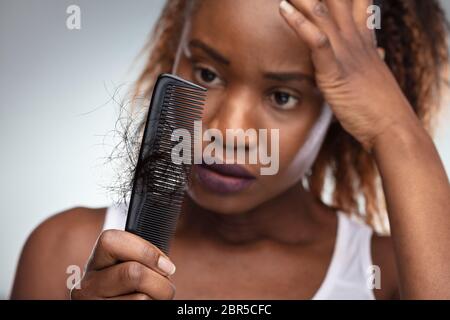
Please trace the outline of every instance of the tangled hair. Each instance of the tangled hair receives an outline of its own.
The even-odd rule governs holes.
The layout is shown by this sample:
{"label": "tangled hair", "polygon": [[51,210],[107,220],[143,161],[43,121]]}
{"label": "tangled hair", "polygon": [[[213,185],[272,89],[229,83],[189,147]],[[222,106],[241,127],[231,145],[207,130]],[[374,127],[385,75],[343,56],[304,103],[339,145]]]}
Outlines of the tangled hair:
{"label": "tangled hair", "polygon": [[[446,84],[446,69],[448,57],[447,40],[448,25],[443,12],[437,0],[379,0],[374,2],[381,8],[382,28],[377,31],[378,46],[384,48],[386,62],[397,80],[415,112],[427,130],[432,129],[432,117],[437,112],[444,83]],[[372,156],[363,150],[361,145],[342,128],[339,123],[332,123],[318,157],[312,168],[311,174],[306,177],[309,189],[317,199],[338,210],[361,217],[366,223],[379,230],[386,231],[385,218],[385,203],[380,184],[380,178]],[[172,71],[184,24],[189,13],[190,0],[168,0],[147,43],[141,53],[148,54],[146,66],[137,81],[134,93],[136,97],[140,95],[150,96],[157,76],[161,73]],[[334,186],[327,201],[324,189],[328,177]]]}

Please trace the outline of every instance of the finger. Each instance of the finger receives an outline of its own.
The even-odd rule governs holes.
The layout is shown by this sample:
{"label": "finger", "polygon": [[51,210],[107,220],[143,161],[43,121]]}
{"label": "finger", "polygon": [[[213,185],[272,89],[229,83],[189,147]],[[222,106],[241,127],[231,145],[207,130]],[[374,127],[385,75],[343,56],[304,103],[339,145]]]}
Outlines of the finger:
{"label": "finger", "polygon": [[290,0],[291,5],[306,16],[308,20],[317,26],[321,30],[325,33],[332,42],[339,38],[339,29],[335,22],[331,16],[327,6],[325,3],[319,0]]}
{"label": "finger", "polygon": [[175,288],[167,277],[163,276],[142,264],[133,261],[121,263],[99,271],[92,271],[81,284],[81,289],[90,295],[105,298],[134,294],[135,293],[142,293],[147,295],[154,299],[160,300],[165,299],[170,299],[174,296]]}
{"label": "finger", "polygon": [[302,14],[286,1],[282,1],[280,4],[280,10],[284,18],[302,40],[306,42],[312,52],[313,59],[315,63],[317,71],[324,70],[333,71],[337,66],[337,64],[335,56],[329,40],[325,34],[321,31]]}
{"label": "finger", "polygon": [[373,4],[373,0],[353,0],[353,15],[356,26],[361,37],[366,44],[376,46],[375,30],[371,29],[368,24],[369,13],[368,8]]}
{"label": "finger", "polygon": [[117,230],[107,230],[101,234],[98,240],[93,254],[91,260],[88,265],[88,270],[99,270],[124,261],[136,261],[166,276],[175,273],[175,266],[166,255],[155,246],[149,242],[135,235],[128,232]]}
{"label": "finger", "polygon": [[352,0],[324,0],[330,12],[330,14],[335,21],[339,29],[343,32],[347,34],[351,34],[357,31],[356,25],[352,13]]}
{"label": "finger", "polygon": [[153,300],[151,297],[145,294],[141,293],[136,293],[132,294],[125,295],[109,298],[106,299],[108,300]]}

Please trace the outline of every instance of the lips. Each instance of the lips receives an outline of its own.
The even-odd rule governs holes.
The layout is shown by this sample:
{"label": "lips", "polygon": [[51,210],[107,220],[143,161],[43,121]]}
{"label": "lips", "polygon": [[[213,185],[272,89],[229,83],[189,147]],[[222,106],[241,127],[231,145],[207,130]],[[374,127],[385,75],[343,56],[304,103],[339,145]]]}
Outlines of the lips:
{"label": "lips", "polygon": [[202,166],[212,171],[216,172],[225,176],[235,177],[235,178],[256,179],[254,178],[256,177],[249,173],[246,169],[239,165],[235,164],[214,164],[208,165],[204,163],[203,162]]}
{"label": "lips", "polygon": [[217,193],[236,193],[246,189],[257,179],[243,167],[236,164],[213,164],[209,165],[204,163],[199,165],[194,165],[194,170],[198,179],[203,186],[210,191]]}

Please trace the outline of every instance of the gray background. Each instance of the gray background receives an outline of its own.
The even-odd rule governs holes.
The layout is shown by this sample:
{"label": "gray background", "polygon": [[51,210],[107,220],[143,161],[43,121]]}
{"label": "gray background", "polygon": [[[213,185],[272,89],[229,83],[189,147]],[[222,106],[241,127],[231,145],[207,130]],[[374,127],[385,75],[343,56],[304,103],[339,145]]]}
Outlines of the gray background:
{"label": "gray background", "polygon": [[[2,100],[0,111],[0,195],[0,298],[8,298],[18,257],[22,246],[28,235],[36,225],[50,215],[74,206],[107,206],[112,202],[112,196],[103,186],[111,182],[114,173],[112,167],[105,164],[105,159],[109,154],[114,141],[110,132],[114,127],[118,114],[117,104],[108,102],[116,88],[121,87],[119,97],[124,96],[128,85],[135,79],[144,61],[132,65],[165,1],[161,0],[79,0],[75,1],[57,0],[34,1],[16,0],[0,0],[0,96]],[[447,168],[450,169],[450,131],[448,125],[450,119],[449,108],[447,107],[436,136],[436,141]],[[66,8],[73,3],[81,7],[81,30],[70,31],[66,27]],[[444,5],[450,10],[450,3],[446,1]]]}

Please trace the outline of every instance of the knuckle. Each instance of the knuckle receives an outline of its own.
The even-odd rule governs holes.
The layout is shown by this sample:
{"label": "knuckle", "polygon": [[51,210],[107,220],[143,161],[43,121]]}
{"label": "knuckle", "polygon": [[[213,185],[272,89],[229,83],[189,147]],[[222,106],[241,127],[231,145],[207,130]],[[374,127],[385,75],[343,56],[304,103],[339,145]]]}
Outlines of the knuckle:
{"label": "knuckle", "polygon": [[161,300],[171,300],[174,298],[176,290],[174,285],[171,282],[167,281],[167,282],[160,285],[159,290],[159,296]]}
{"label": "knuckle", "polygon": [[131,263],[127,263],[123,269],[122,274],[121,276],[124,281],[130,282],[136,285],[142,280],[143,275],[145,271],[143,266],[139,263],[135,262],[129,262]]}
{"label": "knuckle", "polygon": [[320,17],[324,17],[328,15],[328,9],[326,5],[322,2],[320,1],[316,1],[313,6],[312,10],[315,15]]}
{"label": "knuckle", "polygon": [[99,238],[98,242],[99,246],[106,248],[110,247],[117,237],[117,231],[113,230],[105,230],[107,231],[103,231]]}
{"label": "knuckle", "polygon": [[316,43],[316,47],[320,49],[322,49],[327,48],[331,46],[330,40],[329,39],[325,34],[321,33],[317,38]]}

